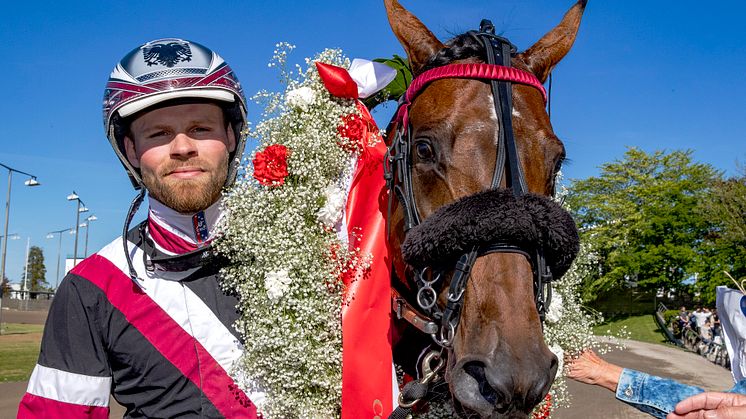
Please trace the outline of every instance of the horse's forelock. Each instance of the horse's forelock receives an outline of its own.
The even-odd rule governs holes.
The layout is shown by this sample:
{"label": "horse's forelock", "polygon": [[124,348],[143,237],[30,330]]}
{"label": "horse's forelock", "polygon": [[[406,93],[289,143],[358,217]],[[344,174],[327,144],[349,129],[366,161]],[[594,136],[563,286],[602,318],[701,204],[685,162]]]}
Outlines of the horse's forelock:
{"label": "horse's forelock", "polygon": [[446,65],[456,61],[471,58],[478,58],[484,62],[488,61],[485,49],[472,35],[465,33],[455,37],[445,43],[445,47],[432,56],[421,70],[420,73],[430,69]]}

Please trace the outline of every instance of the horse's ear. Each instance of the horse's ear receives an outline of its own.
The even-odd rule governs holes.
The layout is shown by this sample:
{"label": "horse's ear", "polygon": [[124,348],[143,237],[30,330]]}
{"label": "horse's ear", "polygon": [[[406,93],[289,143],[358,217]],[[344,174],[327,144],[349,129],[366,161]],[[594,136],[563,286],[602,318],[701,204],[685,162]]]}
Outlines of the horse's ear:
{"label": "horse's ear", "polygon": [[443,48],[443,44],[438,40],[422,22],[402,6],[401,6],[397,0],[384,0],[385,5],[389,21],[393,31],[406,52],[410,63],[411,69],[414,74],[418,73],[427,61],[438,51]]}
{"label": "horse's ear", "polygon": [[520,55],[530,70],[543,84],[554,67],[569,51],[575,40],[587,0],[579,0],[565,15],[560,24],[546,34],[535,44]]}

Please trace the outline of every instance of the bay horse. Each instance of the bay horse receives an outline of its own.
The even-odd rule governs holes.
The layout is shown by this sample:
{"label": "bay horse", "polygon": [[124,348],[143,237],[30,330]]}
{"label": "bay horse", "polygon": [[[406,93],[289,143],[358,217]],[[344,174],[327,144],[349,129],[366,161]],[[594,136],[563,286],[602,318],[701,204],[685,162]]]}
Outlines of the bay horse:
{"label": "bay horse", "polygon": [[442,44],[421,21],[394,0],[384,0],[390,24],[407,55],[414,78],[387,130],[385,174],[389,190],[389,245],[393,267],[394,358],[407,374],[421,378],[401,393],[400,407],[410,409],[427,400],[422,388],[443,377],[457,412],[463,416],[489,418],[524,418],[544,399],[557,373],[558,361],[543,340],[543,316],[551,297],[551,280],[558,278],[568,269],[578,250],[577,230],[571,217],[549,198],[554,194],[556,175],[566,154],[562,143],[554,133],[546,109],[546,95],[542,84],[573,45],[587,0],[577,1],[557,26],[520,54],[506,39],[495,35],[490,21],[483,21],[479,31],[470,31]]}

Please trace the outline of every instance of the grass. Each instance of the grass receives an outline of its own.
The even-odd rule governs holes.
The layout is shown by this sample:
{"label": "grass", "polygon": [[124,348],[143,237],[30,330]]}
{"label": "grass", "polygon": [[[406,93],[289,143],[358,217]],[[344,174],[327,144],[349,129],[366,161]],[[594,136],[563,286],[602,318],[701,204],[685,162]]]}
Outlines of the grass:
{"label": "grass", "polygon": [[26,324],[4,323],[2,327],[2,335],[6,335],[25,334],[41,332],[43,331],[44,325]]}
{"label": "grass", "polygon": [[593,328],[596,335],[609,334],[618,335],[620,330],[626,327],[626,334],[629,339],[658,344],[663,344],[667,342],[665,336],[659,328],[652,314],[647,314],[613,319]]}
{"label": "grass", "polygon": [[23,381],[28,380],[36,362],[39,354],[41,338],[43,329],[43,325],[34,325],[6,323],[3,328],[3,335],[0,335],[0,382],[4,382]]}

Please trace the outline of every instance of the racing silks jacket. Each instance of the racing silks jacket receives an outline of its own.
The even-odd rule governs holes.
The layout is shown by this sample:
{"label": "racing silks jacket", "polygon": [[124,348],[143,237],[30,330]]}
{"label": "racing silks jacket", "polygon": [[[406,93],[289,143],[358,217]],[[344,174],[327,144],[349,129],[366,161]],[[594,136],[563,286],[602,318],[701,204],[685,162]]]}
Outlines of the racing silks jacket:
{"label": "racing silks jacket", "polygon": [[192,216],[180,214],[151,199],[148,219],[130,231],[127,238],[130,257],[138,279],[131,279],[121,237],[81,262],[66,275],[56,292],[46,323],[38,362],[34,369],[18,412],[18,418],[108,418],[110,393],[126,410],[125,418],[204,417],[257,418],[256,408],[250,399],[236,384],[229,373],[242,354],[243,346],[233,324],[237,318],[236,299],[221,290],[218,274],[219,265],[200,266],[177,272],[164,271],[148,262],[154,251],[156,257],[184,254],[207,244],[212,239],[210,231],[220,214],[218,204]]}

